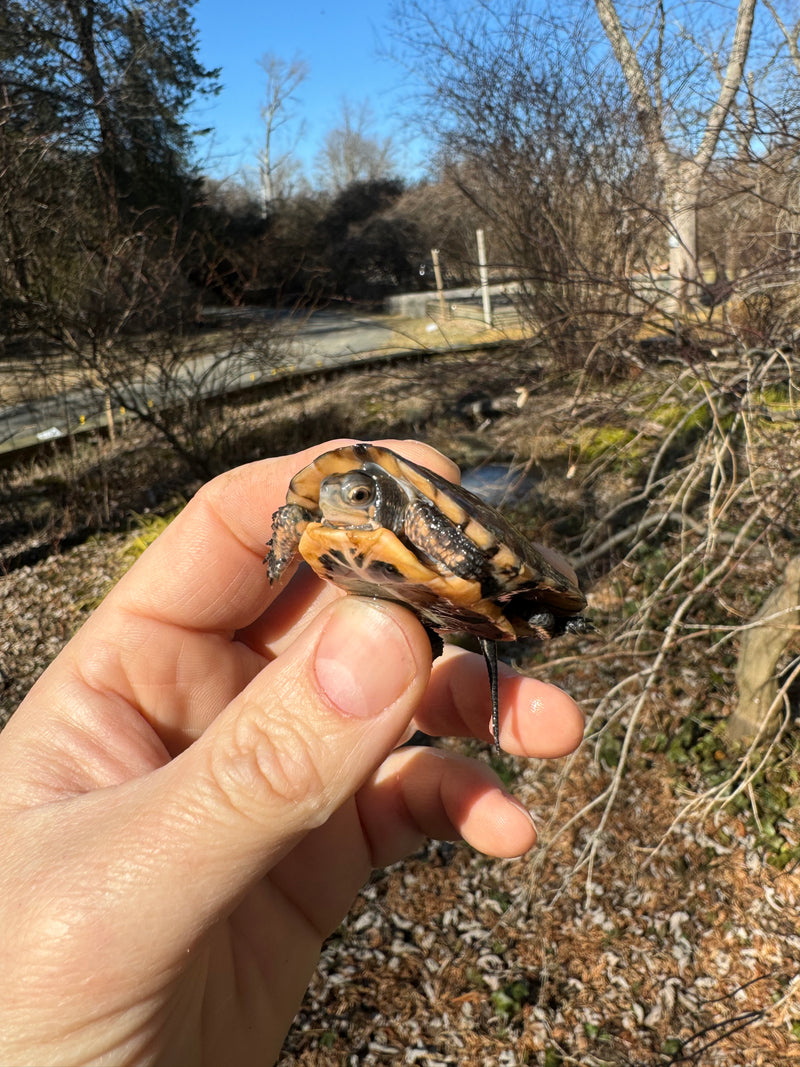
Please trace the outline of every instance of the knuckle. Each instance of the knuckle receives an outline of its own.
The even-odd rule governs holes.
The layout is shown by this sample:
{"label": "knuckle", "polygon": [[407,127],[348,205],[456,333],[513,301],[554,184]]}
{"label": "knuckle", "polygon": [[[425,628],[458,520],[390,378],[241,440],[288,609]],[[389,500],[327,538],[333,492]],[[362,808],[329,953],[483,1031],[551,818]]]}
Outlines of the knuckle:
{"label": "knuckle", "polygon": [[263,706],[245,705],[236,720],[228,744],[213,747],[211,755],[211,774],[216,786],[234,809],[256,821],[273,816],[276,808],[301,807],[307,812],[324,803],[325,781],[321,771],[321,745],[311,730],[298,730],[296,716],[285,713],[265,714]]}

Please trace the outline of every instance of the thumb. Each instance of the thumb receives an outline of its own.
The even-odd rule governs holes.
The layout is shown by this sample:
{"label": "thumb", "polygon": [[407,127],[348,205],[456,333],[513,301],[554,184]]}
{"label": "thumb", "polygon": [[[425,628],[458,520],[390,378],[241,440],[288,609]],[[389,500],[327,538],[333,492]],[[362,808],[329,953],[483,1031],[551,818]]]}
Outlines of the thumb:
{"label": "thumb", "polygon": [[213,913],[225,908],[225,895],[234,899],[276,862],[308,831],[321,824],[358,788],[400,740],[427,686],[431,662],[430,643],[419,621],[406,609],[392,603],[346,596],[329,605],[282,655],[269,664],[193,745],[167,767],[167,794],[159,806],[163,817],[180,822],[179,842],[193,873],[193,891]]}

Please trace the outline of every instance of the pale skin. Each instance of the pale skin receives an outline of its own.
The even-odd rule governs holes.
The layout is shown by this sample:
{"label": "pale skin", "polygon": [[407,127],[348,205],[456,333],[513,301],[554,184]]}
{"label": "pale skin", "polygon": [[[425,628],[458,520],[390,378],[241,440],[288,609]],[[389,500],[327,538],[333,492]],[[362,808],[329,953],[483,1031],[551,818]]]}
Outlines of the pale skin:
{"label": "pale skin", "polygon": [[[338,440],[298,454],[243,466],[210,482],[124,577],[35,685],[0,737],[0,1060],[1,1064],[264,1064],[276,1059],[319,957],[322,941],[337,927],[372,868],[398,861],[430,837],[463,840],[492,857],[521,856],[536,843],[532,819],[484,764],[438,750],[396,747],[413,730],[490,740],[488,686],[481,657],[450,649],[432,666],[429,638],[411,612],[398,605],[344,596],[303,569],[279,588],[270,589],[262,562],[271,513],[283,503],[290,476]],[[517,756],[554,757],[573,751],[582,737],[583,719],[573,700],[554,686],[505,672],[501,676],[501,744]],[[452,479],[456,468],[432,449],[412,442],[384,443]]]}

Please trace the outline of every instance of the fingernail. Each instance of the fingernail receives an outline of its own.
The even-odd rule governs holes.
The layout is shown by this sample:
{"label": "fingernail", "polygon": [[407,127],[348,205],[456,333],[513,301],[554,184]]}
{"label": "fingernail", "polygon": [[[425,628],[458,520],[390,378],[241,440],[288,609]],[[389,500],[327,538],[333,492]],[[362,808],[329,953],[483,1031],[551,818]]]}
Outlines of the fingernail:
{"label": "fingernail", "polygon": [[378,715],[400,698],[412,682],[417,669],[415,657],[403,631],[384,605],[346,596],[335,605],[317,646],[315,661],[315,675],[320,691],[344,714],[359,718],[370,718]]}
{"label": "fingernail", "polygon": [[506,800],[512,804],[527,820],[530,824],[532,828],[536,831],[536,825],[533,816],[525,805],[514,796],[504,790],[503,794]]}

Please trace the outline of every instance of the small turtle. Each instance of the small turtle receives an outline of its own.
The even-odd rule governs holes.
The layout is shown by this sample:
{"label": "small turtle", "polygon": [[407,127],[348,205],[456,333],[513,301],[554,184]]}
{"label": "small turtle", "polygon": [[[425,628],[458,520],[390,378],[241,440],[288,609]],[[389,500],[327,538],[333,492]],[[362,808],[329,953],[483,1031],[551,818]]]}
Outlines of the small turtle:
{"label": "small turtle", "polygon": [[286,504],[274,513],[267,562],[270,583],[277,582],[298,551],[318,575],[350,593],[403,602],[421,619],[431,637],[435,655],[441,651],[441,632],[465,631],[477,636],[487,664],[491,693],[493,738],[499,752],[498,691],[496,642],[528,637],[544,640],[566,632],[589,632],[593,626],[580,614],[587,603],[571,566],[553,550],[527,540],[495,509],[470,492],[386,448],[360,442],[323,453],[291,479]]}

